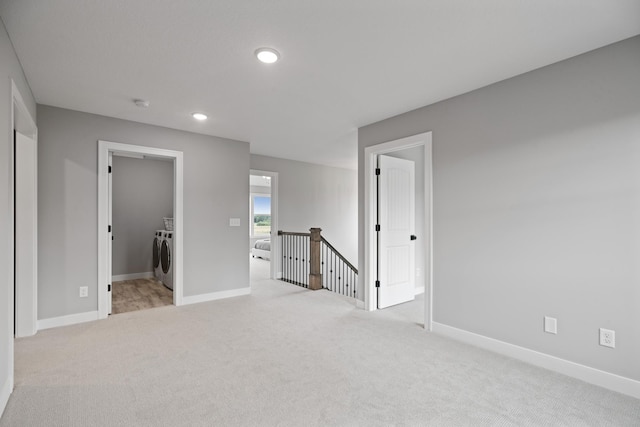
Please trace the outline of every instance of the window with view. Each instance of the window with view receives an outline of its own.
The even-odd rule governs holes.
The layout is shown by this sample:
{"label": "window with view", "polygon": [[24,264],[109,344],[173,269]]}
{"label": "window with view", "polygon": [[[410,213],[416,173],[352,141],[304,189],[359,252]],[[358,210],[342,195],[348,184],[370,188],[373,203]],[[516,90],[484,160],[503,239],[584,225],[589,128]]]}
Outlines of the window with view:
{"label": "window with view", "polygon": [[271,197],[268,195],[253,195],[251,200],[252,218],[251,235],[256,237],[261,236],[268,236],[271,232]]}

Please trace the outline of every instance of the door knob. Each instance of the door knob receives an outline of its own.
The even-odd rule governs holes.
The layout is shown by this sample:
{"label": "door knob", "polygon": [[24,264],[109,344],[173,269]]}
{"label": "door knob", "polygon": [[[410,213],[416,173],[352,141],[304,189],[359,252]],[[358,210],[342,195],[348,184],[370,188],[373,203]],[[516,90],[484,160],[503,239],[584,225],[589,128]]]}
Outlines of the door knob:
{"label": "door knob", "polygon": [[410,237],[410,241],[411,239],[412,241],[417,239],[417,236],[415,235],[411,235]]}

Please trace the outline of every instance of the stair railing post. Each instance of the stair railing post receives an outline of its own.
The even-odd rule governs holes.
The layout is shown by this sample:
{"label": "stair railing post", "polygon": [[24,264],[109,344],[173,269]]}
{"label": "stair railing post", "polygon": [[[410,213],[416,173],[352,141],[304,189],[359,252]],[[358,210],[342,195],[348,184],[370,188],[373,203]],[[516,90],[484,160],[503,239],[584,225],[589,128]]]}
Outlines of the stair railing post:
{"label": "stair railing post", "polygon": [[309,290],[317,290],[322,289],[321,258],[321,242],[322,240],[320,228],[310,228],[310,263],[309,286]]}

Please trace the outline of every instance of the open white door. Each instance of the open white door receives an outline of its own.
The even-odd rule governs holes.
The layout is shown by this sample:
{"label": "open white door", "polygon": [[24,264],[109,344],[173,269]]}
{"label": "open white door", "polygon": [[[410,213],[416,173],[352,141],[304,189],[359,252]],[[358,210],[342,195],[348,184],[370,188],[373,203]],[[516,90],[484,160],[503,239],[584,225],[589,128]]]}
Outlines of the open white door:
{"label": "open white door", "polygon": [[15,335],[20,338],[36,334],[37,303],[37,163],[37,145],[35,140],[16,131],[15,136],[15,322]]}
{"label": "open white door", "polygon": [[112,249],[113,245],[112,214],[112,173],[113,153],[109,151],[108,158],[108,229],[108,234],[107,238],[108,244],[108,255],[109,253],[107,264],[108,281],[107,290],[107,314],[112,314],[112,279],[113,275],[112,270]]}
{"label": "open white door", "polygon": [[378,178],[378,219],[379,230],[377,234],[378,238],[378,271],[377,296],[378,308],[383,308],[409,301],[415,298],[415,226],[415,166],[413,161],[381,155],[378,158],[378,167],[380,171]]}

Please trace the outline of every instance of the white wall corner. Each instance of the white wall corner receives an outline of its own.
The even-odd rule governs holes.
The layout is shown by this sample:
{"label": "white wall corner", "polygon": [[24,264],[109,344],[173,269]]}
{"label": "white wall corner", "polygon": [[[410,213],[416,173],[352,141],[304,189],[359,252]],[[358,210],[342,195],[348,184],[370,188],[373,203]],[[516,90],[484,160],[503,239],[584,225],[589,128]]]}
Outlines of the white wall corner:
{"label": "white wall corner", "polygon": [[640,382],[629,378],[583,365],[543,353],[498,340],[433,321],[432,326],[433,332],[497,353],[523,361],[542,368],[557,372],[582,381],[640,399]]}
{"label": "white wall corner", "polygon": [[81,323],[98,320],[98,311],[92,311],[90,312],[80,313],[57,317],[38,320],[37,325],[38,330],[42,330],[47,329]]}
{"label": "white wall corner", "polygon": [[251,288],[249,287],[242,288],[229,290],[197,295],[191,296],[184,296],[182,301],[183,305],[193,304],[198,303],[212,301],[216,300],[248,295],[251,293]]}
{"label": "white wall corner", "polygon": [[1,417],[5,409],[12,391],[12,385],[10,379],[7,379],[0,390],[0,417]]}

